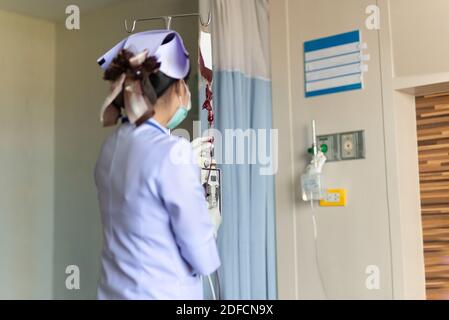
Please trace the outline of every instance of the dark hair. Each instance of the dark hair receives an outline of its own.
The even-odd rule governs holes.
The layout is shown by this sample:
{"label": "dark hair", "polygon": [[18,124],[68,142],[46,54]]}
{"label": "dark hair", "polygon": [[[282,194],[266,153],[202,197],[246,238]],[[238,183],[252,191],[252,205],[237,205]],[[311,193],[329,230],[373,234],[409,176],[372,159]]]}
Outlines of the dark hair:
{"label": "dark hair", "polygon": [[[156,73],[152,73],[149,77],[151,83],[156,93],[158,98],[162,96],[178,79],[175,79],[170,77],[166,75],[162,72],[154,72]],[[175,37],[175,33],[170,33],[164,40],[161,45],[164,45],[172,41]],[[187,82],[190,76],[191,68],[190,68],[187,75],[184,79]]]}
{"label": "dark hair", "polygon": [[133,53],[127,50],[121,50],[117,56],[114,59],[104,74],[104,80],[111,81],[116,81],[122,74],[126,73],[128,77],[130,77],[136,80],[142,80],[152,74],[158,71],[160,64],[154,56],[148,57],[142,64],[137,67],[132,67],[130,63],[130,59],[134,57]]}
{"label": "dark hair", "polygon": [[[164,95],[164,93],[176,82],[180,80],[176,79],[170,77],[161,72],[150,74],[149,79],[156,93],[158,98]],[[188,73],[186,77],[185,76],[184,81],[188,81],[190,76],[191,68],[190,68]]]}
{"label": "dark hair", "polygon": [[[152,104],[155,104],[157,99],[164,95],[164,94],[178,79],[173,78],[168,76],[159,70],[160,64],[154,56],[149,57],[139,67],[132,67],[129,61],[135,55],[131,52],[125,49],[120,51],[116,58],[112,62],[104,74],[104,80],[115,82],[124,73],[129,77],[136,80],[141,80],[144,92]],[[113,104],[122,109],[124,106],[123,92],[116,98]],[[187,82],[190,76],[191,68],[184,80]],[[166,37],[164,43],[171,41],[170,37]]]}

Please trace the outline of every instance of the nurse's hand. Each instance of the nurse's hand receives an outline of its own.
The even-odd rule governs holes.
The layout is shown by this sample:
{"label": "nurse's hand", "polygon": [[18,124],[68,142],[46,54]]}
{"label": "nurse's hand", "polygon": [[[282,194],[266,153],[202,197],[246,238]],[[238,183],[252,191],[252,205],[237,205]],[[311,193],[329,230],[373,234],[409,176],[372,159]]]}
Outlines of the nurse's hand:
{"label": "nurse's hand", "polygon": [[196,159],[197,159],[197,163],[200,168],[204,168],[210,165],[211,161],[211,154],[213,147],[213,143],[212,145],[213,138],[211,137],[201,137],[196,139],[191,143],[194,154]]}

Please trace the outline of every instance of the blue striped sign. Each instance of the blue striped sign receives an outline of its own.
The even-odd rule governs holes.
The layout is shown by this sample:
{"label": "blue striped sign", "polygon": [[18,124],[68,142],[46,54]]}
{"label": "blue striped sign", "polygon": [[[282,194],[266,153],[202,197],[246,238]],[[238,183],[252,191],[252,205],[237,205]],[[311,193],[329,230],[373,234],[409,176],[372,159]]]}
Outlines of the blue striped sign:
{"label": "blue striped sign", "polygon": [[360,30],[350,32],[309,41],[304,43],[305,87],[305,96],[310,97],[352,90],[363,89],[362,55]]}

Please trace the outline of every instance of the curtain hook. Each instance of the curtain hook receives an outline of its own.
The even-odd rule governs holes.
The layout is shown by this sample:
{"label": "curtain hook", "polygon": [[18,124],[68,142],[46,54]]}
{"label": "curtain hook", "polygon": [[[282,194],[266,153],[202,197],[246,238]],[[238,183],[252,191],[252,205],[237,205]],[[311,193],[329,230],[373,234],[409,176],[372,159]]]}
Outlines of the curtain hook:
{"label": "curtain hook", "polygon": [[201,26],[205,27],[205,28],[209,26],[211,22],[212,16],[211,11],[209,11],[208,15],[208,19],[206,23],[203,20],[201,15],[200,13],[199,18]]}
{"label": "curtain hook", "polygon": [[132,33],[133,33],[136,27],[136,20],[134,20],[130,31],[128,27],[127,19],[125,19],[124,24],[125,24],[125,28],[126,32],[131,34]]}
{"label": "curtain hook", "polygon": [[172,29],[171,28],[172,18],[171,16],[164,16],[163,18],[165,22],[166,28],[168,30]]}

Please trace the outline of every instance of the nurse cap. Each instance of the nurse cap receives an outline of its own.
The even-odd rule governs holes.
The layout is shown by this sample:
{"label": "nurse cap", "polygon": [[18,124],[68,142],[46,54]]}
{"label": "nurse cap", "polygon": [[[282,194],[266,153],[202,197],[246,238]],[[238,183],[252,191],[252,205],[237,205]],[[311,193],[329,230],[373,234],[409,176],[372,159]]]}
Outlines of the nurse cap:
{"label": "nurse cap", "polygon": [[188,75],[190,68],[189,55],[179,34],[174,31],[168,30],[153,30],[134,34],[123,40],[101,57],[97,61],[103,70],[106,70],[110,65],[115,57],[124,49],[137,55],[147,49],[149,56],[155,56],[160,64],[159,70],[169,77],[176,79],[183,79]]}
{"label": "nurse cap", "polygon": [[[148,72],[155,73],[161,72],[168,77],[179,80],[187,77],[190,71],[189,55],[179,34],[170,30],[153,30],[134,34],[120,42],[96,61],[105,72],[105,79],[112,82],[111,92],[103,105],[101,113],[101,120],[106,127],[116,124],[120,116],[120,110],[119,105],[124,108],[129,121],[133,123],[151,109],[157,98],[153,87],[148,78]],[[117,63],[122,72],[120,76],[116,75],[112,77],[107,75],[113,68],[116,72]]]}

